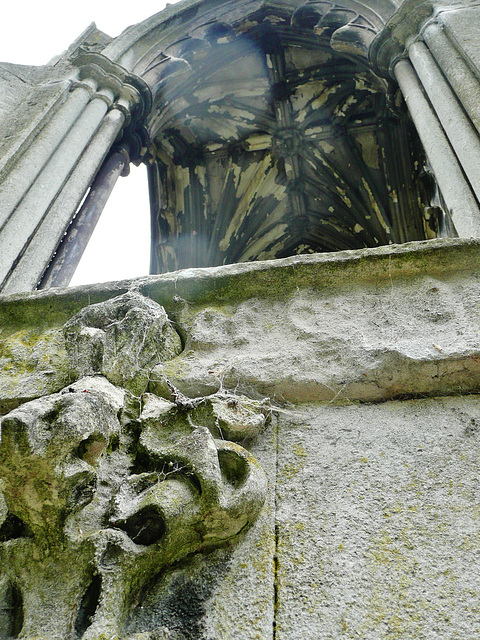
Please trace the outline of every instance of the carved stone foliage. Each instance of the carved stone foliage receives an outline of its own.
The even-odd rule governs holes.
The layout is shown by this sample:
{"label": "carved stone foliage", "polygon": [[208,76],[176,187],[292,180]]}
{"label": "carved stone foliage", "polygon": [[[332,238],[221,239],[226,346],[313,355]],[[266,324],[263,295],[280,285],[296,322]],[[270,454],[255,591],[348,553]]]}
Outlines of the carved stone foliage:
{"label": "carved stone foliage", "polygon": [[433,237],[438,229],[425,223],[425,209],[431,203],[421,184],[424,160],[421,149],[403,105],[394,105],[389,84],[374,73],[366,59],[367,46],[384,23],[365,2],[309,2],[305,3],[251,3],[212,14],[206,2],[202,12],[185,21],[183,37],[167,25],[155,45],[145,52],[134,70],[151,86],[155,102],[147,124],[155,143],[151,150],[150,188],[154,226],[152,271],[282,257],[294,254],[358,248]]}
{"label": "carved stone foliage", "polygon": [[160,305],[133,293],[85,308],[64,326],[71,366],[77,380],[59,392],[24,403],[6,415],[1,422],[0,461],[1,488],[0,501],[0,638],[77,639],[162,638],[168,630],[158,628],[154,616],[145,615],[143,595],[161,582],[165,569],[188,561],[192,554],[205,554],[235,538],[255,520],[265,499],[266,477],[258,462],[237,442],[249,443],[264,425],[269,413],[263,404],[221,392],[207,398],[186,398],[167,380],[156,380],[151,392],[145,392],[149,369],[179,352],[179,338]]}

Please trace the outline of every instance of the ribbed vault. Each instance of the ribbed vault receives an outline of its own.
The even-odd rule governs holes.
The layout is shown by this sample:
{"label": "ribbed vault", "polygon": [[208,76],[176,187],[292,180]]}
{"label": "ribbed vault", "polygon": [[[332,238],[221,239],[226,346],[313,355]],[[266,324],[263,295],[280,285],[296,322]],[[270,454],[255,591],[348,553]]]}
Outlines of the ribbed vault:
{"label": "ribbed vault", "polygon": [[293,254],[362,248],[421,239],[434,236],[436,220],[426,224],[430,203],[421,148],[402,104],[396,104],[388,83],[374,74],[366,57],[368,46],[385,19],[369,6],[354,2],[252,2],[223,3],[220,9],[205,3],[178,23],[166,24],[139,56],[135,71],[151,86],[155,103],[147,124],[153,141],[149,171],[152,212],[152,272],[289,256]]}

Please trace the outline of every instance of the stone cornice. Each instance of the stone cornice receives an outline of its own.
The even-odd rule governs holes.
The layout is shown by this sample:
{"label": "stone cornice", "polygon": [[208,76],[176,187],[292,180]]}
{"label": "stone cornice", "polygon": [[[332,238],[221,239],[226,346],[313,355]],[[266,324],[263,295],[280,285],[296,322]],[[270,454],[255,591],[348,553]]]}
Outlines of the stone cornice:
{"label": "stone cornice", "polygon": [[87,304],[106,300],[130,290],[137,290],[157,301],[170,312],[176,296],[180,296],[195,304],[205,305],[218,298],[224,302],[245,300],[251,297],[276,297],[279,291],[272,284],[277,278],[282,284],[282,294],[295,291],[300,277],[305,278],[309,286],[341,287],[353,282],[390,280],[393,276],[413,277],[428,272],[438,277],[446,273],[460,273],[480,269],[480,241],[471,239],[443,238],[431,240],[355,250],[301,255],[285,258],[204,268],[193,268],[157,275],[151,275],[134,279],[60,289],[51,289],[11,295],[0,295],[0,322],[7,326],[11,323],[30,322],[35,317],[42,317],[46,323],[55,325],[58,319],[70,316]]}
{"label": "stone cornice", "polygon": [[[233,389],[242,375],[247,381],[248,393],[275,395],[292,402],[331,400],[335,397],[372,402],[407,394],[440,395],[478,390],[480,378],[478,337],[475,324],[470,324],[478,296],[478,274],[480,267],[480,241],[453,239],[442,239],[370,249],[293,257],[284,259],[200,269],[191,269],[132,280],[61,290],[56,289],[0,298],[0,315],[5,335],[41,324],[41,332],[55,331],[83,308],[134,291],[161,305],[185,337],[193,336],[197,320],[207,332],[203,319],[206,310],[222,323],[230,323],[233,316],[242,324],[247,301],[256,301],[254,314],[260,330],[248,333],[263,346],[245,352],[232,342],[228,358],[233,368],[229,383]],[[329,327],[336,327],[345,363],[350,357],[351,367],[339,380],[336,364],[331,359],[331,349],[315,351],[307,375],[299,385],[293,385],[288,363],[291,353],[298,359],[298,344],[310,344],[305,338],[297,338],[296,330],[289,322],[291,306],[302,290],[310,301],[312,295],[318,298],[319,317],[330,313]],[[193,397],[186,389],[203,385],[202,395],[214,392],[216,366],[226,358],[219,325],[209,325],[208,334],[197,334],[190,347],[167,366],[163,374],[176,388]],[[460,321],[461,342],[437,342],[433,337],[438,329],[433,311],[425,311],[425,295],[433,307],[427,309],[443,309],[455,299],[463,310],[466,296],[470,316],[445,316],[443,323]],[[378,358],[378,344],[385,340],[384,326],[392,327],[393,336],[403,335],[406,316],[409,323],[420,323],[408,333],[416,338],[388,345],[386,358]],[[282,333],[282,340],[266,331],[256,314],[262,308],[268,318],[277,318],[271,330]],[[365,320],[365,304],[377,319],[381,308],[383,321],[363,324],[362,340],[352,337]],[[7,409],[13,408],[10,387],[5,387],[3,402]],[[274,340],[276,359],[271,359],[269,350],[262,351],[267,340]],[[363,353],[369,364],[365,370],[358,371],[358,353]],[[346,315],[338,300],[348,300],[350,312]],[[17,388],[29,389],[21,378]],[[319,331],[313,318],[310,331]]]}

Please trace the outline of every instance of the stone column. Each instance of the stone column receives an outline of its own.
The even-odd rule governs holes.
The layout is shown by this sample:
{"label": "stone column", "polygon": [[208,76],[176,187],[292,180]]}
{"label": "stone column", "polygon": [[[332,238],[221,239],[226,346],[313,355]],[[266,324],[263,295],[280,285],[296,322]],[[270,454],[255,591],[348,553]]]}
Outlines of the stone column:
{"label": "stone column", "polygon": [[480,110],[479,106],[480,88],[480,57],[472,34],[480,20],[480,7],[467,7],[461,2],[445,11],[437,2],[423,3],[413,0],[404,4],[371,47],[372,59],[380,72],[394,77],[402,92],[424,147],[446,206],[450,213],[458,235],[462,237],[480,237],[480,181],[478,170],[480,159]]}
{"label": "stone column", "polygon": [[[101,54],[82,52],[74,61],[69,93],[60,109],[47,115],[48,122],[27,150],[10,170],[0,187],[0,239],[3,249],[0,258],[0,280],[3,293],[12,293],[35,289],[65,233],[89,187],[115,141],[129,136],[134,138],[136,123],[147,107],[148,91],[141,81],[128,74],[124,69]],[[137,148],[137,155],[143,151]]]}

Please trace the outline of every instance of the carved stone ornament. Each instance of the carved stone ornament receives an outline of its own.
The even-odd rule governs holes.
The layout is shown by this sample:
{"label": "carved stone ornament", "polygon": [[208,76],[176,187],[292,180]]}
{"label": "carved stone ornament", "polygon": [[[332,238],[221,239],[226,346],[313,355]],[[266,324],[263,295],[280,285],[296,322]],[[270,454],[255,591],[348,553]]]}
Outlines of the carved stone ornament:
{"label": "carved stone ornament", "polygon": [[150,621],[143,626],[138,621],[143,596],[168,568],[228,542],[254,522],[264,502],[267,478],[258,463],[243,447],[223,437],[249,442],[265,423],[268,413],[263,404],[222,392],[206,398],[187,399],[165,379],[163,388],[157,379],[155,391],[164,388],[166,398],[146,392],[150,368],[175,356],[181,349],[180,338],[160,305],[133,292],[83,309],[63,328],[72,370],[77,380],[57,393],[26,402],[5,416],[1,424],[0,463],[1,486],[0,503],[0,549],[2,570],[0,580],[0,638],[63,639],[178,638]]}

